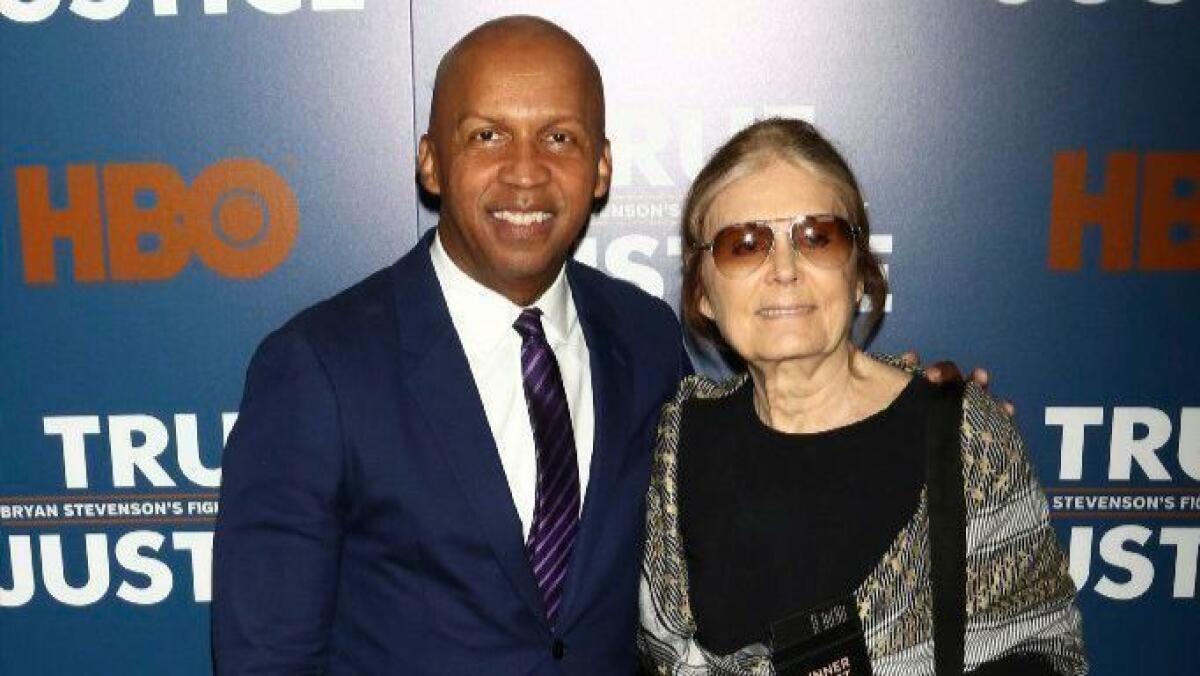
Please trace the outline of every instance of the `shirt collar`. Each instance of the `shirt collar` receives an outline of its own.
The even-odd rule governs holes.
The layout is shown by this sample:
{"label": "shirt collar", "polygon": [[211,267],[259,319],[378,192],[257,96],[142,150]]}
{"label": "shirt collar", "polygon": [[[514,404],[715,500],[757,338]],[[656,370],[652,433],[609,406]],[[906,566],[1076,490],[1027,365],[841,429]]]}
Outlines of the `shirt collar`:
{"label": "shirt collar", "polygon": [[[449,313],[465,349],[475,351],[491,351],[508,335],[517,336],[513,324],[523,309],[499,293],[479,283],[459,268],[446,253],[437,232],[430,247],[431,262],[448,307]],[[531,306],[542,310],[542,322],[549,344],[554,345],[565,342],[577,325],[577,316],[569,284],[566,280],[564,265],[550,286]]]}

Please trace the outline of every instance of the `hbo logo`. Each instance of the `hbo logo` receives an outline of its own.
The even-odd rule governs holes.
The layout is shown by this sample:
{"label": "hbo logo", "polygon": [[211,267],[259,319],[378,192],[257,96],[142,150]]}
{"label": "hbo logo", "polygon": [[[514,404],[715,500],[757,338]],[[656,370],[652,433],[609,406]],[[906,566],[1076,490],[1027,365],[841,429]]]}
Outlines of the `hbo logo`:
{"label": "hbo logo", "polygon": [[64,205],[53,204],[48,166],[29,166],[16,168],[17,205],[25,283],[56,284],[56,242],[70,243],[74,279],[80,282],[165,280],[178,275],[195,255],[208,267],[223,277],[250,278],[262,276],[287,259],[297,235],[299,219],[298,203],[288,183],[269,166],[252,158],[225,159],[205,169],[188,185],[174,168],[162,163],[74,164],[66,167]]}

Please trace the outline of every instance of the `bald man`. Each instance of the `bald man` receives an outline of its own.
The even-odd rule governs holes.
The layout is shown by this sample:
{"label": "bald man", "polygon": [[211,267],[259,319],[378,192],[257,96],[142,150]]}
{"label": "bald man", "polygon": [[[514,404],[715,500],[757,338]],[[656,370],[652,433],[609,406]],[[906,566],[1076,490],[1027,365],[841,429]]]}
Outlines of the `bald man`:
{"label": "bald man", "polygon": [[604,97],[599,72],[585,49],[561,28],[539,19],[512,16],[479,26],[451,49],[438,67],[428,132],[419,141],[419,181],[441,201],[438,226],[394,265],[300,314],[263,341],[249,367],[239,419],[227,443],[214,554],[213,644],[216,669],[221,674],[626,674],[635,672],[636,591],[650,450],[659,409],[688,369],[678,323],[666,303],[568,259],[595,201],[608,191],[611,163],[604,127]]}

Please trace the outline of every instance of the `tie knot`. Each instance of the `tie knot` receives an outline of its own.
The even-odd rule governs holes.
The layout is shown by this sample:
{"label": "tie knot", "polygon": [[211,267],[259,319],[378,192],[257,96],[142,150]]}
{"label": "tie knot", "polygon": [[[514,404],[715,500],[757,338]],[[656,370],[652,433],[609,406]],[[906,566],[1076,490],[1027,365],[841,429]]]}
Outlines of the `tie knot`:
{"label": "tie knot", "polygon": [[544,332],[541,320],[542,311],[534,306],[523,310],[520,315],[514,323],[513,326],[523,339],[536,338],[540,338],[544,339]]}

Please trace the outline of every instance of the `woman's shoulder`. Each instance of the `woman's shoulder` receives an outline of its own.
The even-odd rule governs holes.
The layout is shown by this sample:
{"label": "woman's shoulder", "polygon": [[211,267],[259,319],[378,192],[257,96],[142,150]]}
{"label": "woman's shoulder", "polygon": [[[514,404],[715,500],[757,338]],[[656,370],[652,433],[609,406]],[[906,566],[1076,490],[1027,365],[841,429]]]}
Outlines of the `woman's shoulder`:
{"label": "woman's shoulder", "polygon": [[964,389],[962,422],[960,429],[964,480],[969,502],[978,506],[1010,499],[1017,492],[1022,492],[1037,486],[1036,480],[1023,439],[1010,415],[1005,412],[1000,401],[974,383],[968,383]]}
{"label": "woman's shoulder", "polygon": [[734,393],[749,378],[746,373],[731,375],[722,379],[716,379],[700,374],[690,375],[682,379],[670,404],[680,406],[690,401],[698,401],[722,399]]}
{"label": "woman's shoulder", "polygon": [[673,453],[678,443],[678,439],[685,411],[696,405],[702,405],[723,400],[735,392],[749,378],[745,373],[718,380],[702,375],[690,375],[682,379],[673,397],[663,405],[660,414],[657,431],[659,452]]}
{"label": "woman's shoulder", "polygon": [[972,442],[981,449],[1009,448],[1023,445],[1018,429],[1012,418],[1004,409],[1001,401],[973,382],[969,382],[964,385],[963,394],[963,416],[962,429],[965,440]]}
{"label": "woman's shoulder", "polygon": [[854,350],[850,370],[867,385],[863,397],[869,410],[881,410],[893,407],[901,396],[907,391],[911,390],[911,384],[922,379],[921,375],[907,366],[897,358],[890,355],[874,354]]}

